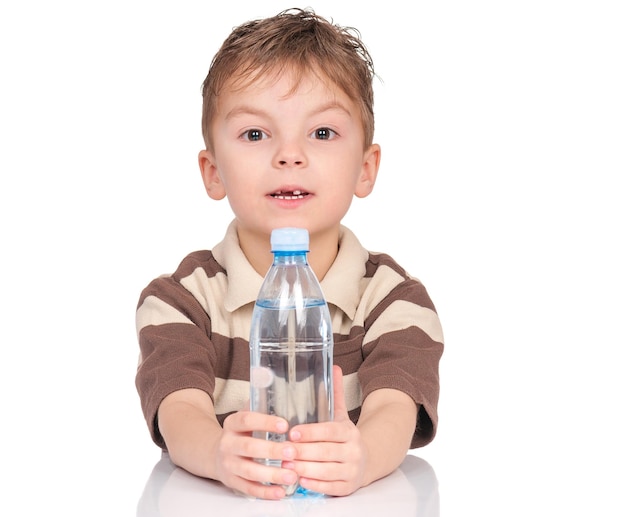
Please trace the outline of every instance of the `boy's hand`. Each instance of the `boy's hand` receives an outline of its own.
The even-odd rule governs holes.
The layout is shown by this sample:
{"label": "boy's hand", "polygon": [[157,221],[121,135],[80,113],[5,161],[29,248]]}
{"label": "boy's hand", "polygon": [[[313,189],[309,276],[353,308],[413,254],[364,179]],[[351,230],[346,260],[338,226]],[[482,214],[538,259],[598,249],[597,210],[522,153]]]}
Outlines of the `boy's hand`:
{"label": "boy's hand", "polygon": [[367,448],[359,430],[350,420],[346,406],[343,385],[343,376],[340,367],[333,366],[334,397],[334,421],[329,422],[294,426],[288,437],[296,448],[295,460],[283,462],[283,467],[293,469],[300,477],[300,483],[304,488],[329,495],[341,496],[350,494],[363,486],[365,466],[367,459]]}
{"label": "boy's hand", "polygon": [[[216,470],[220,481],[231,488],[242,493],[256,498],[269,499],[280,499],[285,497],[285,489],[280,485],[291,485],[297,481],[297,475],[292,470],[263,465],[254,458],[266,458],[284,461],[293,460],[296,449],[288,442],[275,442],[251,437],[253,430],[280,433],[285,433],[288,428],[287,422],[281,418],[248,411],[241,411],[231,415],[224,420],[223,432],[216,450]],[[264,483],[273,483],[270,487]]]}
{"label": "boy's hand", "polygon": [[285,433],[289,426],[283,418],[247,411],[236,412],[225,419],[223,427],[218,423],[211,398],[201,389],[184,389],[168,395],[161,404],[158,417],[159,428],[167,445],[171,459],[177,465],[196,475],[217,480],[234,490],[255,498],[278,499],[285,497],[285,491],[281,485],[292,485],[297,479],[296,473],[289,469],[267,466],[257,462],[254,458],[268,458],[285,461],[295,458],[295,448],[290,442],[273,442],[251,437],[253,431]]}

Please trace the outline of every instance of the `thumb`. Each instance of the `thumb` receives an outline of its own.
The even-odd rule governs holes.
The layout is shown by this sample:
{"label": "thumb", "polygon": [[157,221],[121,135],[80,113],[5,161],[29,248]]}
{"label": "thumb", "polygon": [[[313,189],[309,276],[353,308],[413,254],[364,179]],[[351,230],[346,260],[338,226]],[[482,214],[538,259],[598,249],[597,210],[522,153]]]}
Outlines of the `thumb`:
{"label": "thumb", "polygon": [[339,366],[335,365],[333,367],[333,386],[334,408],[334,420],[337,421],[345,420],[349,418],[345,399],[345,394],[343,384],[343,374],[342,370]]}

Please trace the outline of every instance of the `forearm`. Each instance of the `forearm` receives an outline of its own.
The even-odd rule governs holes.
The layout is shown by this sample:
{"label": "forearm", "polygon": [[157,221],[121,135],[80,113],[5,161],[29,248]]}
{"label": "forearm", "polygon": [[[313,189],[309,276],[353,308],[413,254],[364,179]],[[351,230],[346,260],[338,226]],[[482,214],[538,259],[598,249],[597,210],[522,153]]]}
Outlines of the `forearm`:
{"label": "forearm", "polygon": [[213,405],[209,396],[201,390],[186,389],[173,393],[165,398],[159,407],[158,420],[159,429],[167,446],[170,457],[175,464],[196,475],[213,479],[219,479],[216,460],[217,449],[220,437],[223,430],[214,415]]}
{"label": "forearm", "polygon": [[360,432],[366,451],[366,459],[363,480],[363,487],[393,472],[402,462],[407,454],[416,425],[417,411],[416,405],[409,396],[397,390],[389,389],[381,389],[370,394],[364,402],[357,426]]}

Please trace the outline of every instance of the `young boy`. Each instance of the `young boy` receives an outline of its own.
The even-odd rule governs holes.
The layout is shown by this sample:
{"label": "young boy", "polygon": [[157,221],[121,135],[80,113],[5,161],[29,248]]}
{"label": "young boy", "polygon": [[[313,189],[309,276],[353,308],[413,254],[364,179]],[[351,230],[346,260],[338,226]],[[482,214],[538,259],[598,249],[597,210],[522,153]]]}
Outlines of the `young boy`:
{"label": "young boy", "polygon": [[[196,475],[211,478],[254,498],[279,499],[286,495],[281,485],[291,485],[299,476],[302,487],[331,495],[346,495],[392,472],[403,461],[408,449],[427,445],[436,433],[439,386],[438,366],[444,344],[436,311],[422,284],[411,277],[387,255],[368,252],[341,222],[354,197],[370,195],[377,177],[381,150],[373,141],[373,64],[356,31],[336,26],[308,10],[294,9],[235,28],[216,55],[203,85],[203,134],[207,148],[199,153],[200,172],[209,197],[217,201],[227,197],[235,216],[223,240],[212,249],[187,255],[173,275],[157,278],[141,293],[136,316],[141,355],[136,384],[153,441],[168,451],[174,463]],[[288,430],[284,419],[247,411],[249,391],[249,334],[252,309],[264,276],[271,263],[270,234],[274,227],[305,227],[310,233],[309,263],[320,280],[331,311],[334,336],[335,419],[331,422],[295,426]],[[252,438],[252,431],[289,432],[287,441],[278,443]],[[255,457],[283,460],[280,468],[260,464]]]}

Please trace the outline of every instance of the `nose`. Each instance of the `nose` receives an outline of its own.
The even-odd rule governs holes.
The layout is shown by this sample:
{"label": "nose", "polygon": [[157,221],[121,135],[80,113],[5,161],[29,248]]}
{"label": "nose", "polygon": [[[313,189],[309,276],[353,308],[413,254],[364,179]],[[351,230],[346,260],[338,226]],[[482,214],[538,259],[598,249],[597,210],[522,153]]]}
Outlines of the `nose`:
{"label": "nose", "polygon": [[288,140],[280,143],[277,149],[275,157],[275,166],[279,168],[303,167],[306,163],[306,157],[302,145],[295,140]]}
{"label": "nose", "polygon": [[303,162],[302,160],[295,158],[286,158],[278,161],[279,166],[298,166],[302,164]]}

